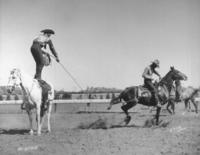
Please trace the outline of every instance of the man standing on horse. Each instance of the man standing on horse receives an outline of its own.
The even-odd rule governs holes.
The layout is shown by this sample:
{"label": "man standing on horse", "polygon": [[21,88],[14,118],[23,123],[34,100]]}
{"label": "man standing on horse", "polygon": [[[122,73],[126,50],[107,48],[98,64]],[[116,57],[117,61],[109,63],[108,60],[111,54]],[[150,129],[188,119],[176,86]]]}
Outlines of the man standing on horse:
{"label": "man standing on horse", "polygon": [[[41,34],[33,40],[33,43],[31,47],[31,52],[36,64],[36,72],[34,78],[38,80],[39,83],[42,88],[42,103],[43,107],[45,110],[47,105],[45,103],[48,98],[48,93],[51,89],[50,85],[45,82],[41,77],[42,71],[44,66],[48,66],[50,64],[51,60],[49,53],[48,53],[43,50],[47,48],[45,47],[48,45],[51,52],[55,57],[56,61],[59,62],[59,60],[57,52],[56,52],[52,42],[50,38],[51,36],[52,35],[56,33],[53,30],[49,29],[45,29],[41,31],[43,33]],[[24,109],[24,104],[22,104],[22,109]]]}
{"label": "man standing on horse", "polygon": [[153,99],[154,97],[155,103],[158,106],[160,106],[160,102],[159,101],[157,88],[155,87],[152,81],[153,81],[153,74],[156,74],[159,78],[160,80],[161,78],[160,74],[154,69],[158,68],[160,63],[159,60],[155,59],[157,60],[155,60],[150,64],[152,65],[147,66],[144,71],[142,75],[142,76],[144,79],[144,83],[145,87],[147,87],[151,92]]}
{"label": "man standing on horse", "polygon": [[49,29],[47,29],[40,31],[43,33],[41,34],[33,40],[33,43],[31,47],[31,52],[34,59],[36,63],[36,69],[35,78],[39,80],[41,80],[41,76],[43,67],[46,65],[45,62],[44,54],[47,54],[47,56],[50,62],[50,58],[49,54],[43,51],[43,47],[45,50],[47,45],[48,45],[52,53],[55,57],[57,62],[59,62],[59,59],[52,42],[50,38],[52,34],[56,34],[55,33],[53,30]]}

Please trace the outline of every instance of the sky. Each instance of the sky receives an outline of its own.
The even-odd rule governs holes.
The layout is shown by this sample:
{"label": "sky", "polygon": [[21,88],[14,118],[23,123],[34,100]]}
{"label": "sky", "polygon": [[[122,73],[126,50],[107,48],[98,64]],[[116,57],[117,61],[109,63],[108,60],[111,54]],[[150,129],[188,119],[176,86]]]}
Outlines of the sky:
{"label": "sky", "polygon": [[[10,70],[14,68],[19,68],[31,76],[35,75],[35,63],[30,51],[33,39],[45,28],[50,28],[54,30],[55,34],[52,38],[53,43],[58,54],[62,65],[69,71],[83,89],[87,87],[112,87],[122,89],[128,86],[139,85],[143,84],[142,74],[145,67],[149,65],[155,59],[160,59],[160,67],[158,70],[163,77],[169,70],[171,65],[188,76],[188,80],[181,83],[185,86],[189,86],[200,87],[200,81],[200,1],[198,0],[0,0],[0,85],[7,85]],[[77,91],[81,89],[76,84],[64,70],[60,64],[53,60],[51,65],[43,69],[42,79],[51,82],[57,90]]]}

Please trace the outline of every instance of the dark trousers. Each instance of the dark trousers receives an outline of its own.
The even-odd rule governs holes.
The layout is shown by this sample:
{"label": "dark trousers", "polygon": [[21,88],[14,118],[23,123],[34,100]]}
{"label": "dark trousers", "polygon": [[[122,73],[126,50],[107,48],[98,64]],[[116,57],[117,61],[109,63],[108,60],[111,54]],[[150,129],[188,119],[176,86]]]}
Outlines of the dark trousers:
{"label": "dark trousers", "polygon": [[151,80],[147,79],[144,80],[145,87],[146,87],[151,91],[152,95],[153,99],[154,98],[156,105],[157,105],[159,101],[158,96],[158,92],[156,88],[152,82]]}
{"label": "dark trousers", "polygon": [[42,108],[43,108],[47,99],[48,99],[48,93],[51,89],[50,85],[43,80],[42,80],[41,76],[43,67],[44,67],[43,51],[40,46],[38,42],[34,43],[33,44],[31,47],[31,52],[34,59],[36,63],[36,72],[34,78],[37,79],[40,84],[40,85],[42,88],[42,103],[43,101]]}
{"label": "dark trousers", "polygon": [[40,45],[38,44],[40,43],[33,43],[33,45],[31,47],[31,52],[34,59],[36,63],[36,70],[35,77],[33,78],[40,79],[41,79],[42,70],[44,66],[43,54],[43,50],[42,50]]}

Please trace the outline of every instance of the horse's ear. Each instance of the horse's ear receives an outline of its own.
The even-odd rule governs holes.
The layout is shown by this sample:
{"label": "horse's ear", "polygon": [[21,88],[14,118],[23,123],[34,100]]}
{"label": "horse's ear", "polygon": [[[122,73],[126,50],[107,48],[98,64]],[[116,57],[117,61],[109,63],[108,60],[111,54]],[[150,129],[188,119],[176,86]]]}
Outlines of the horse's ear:
{"label": "horse's ear", "polygon": [[174,66],[171,66],[170,69],[173,70],[174,70]]}
{"label": "horse's ear", "polygon": [[10,73],[11,74],[13,74],[16,69],[17,68],[15,68],[11,70]]}

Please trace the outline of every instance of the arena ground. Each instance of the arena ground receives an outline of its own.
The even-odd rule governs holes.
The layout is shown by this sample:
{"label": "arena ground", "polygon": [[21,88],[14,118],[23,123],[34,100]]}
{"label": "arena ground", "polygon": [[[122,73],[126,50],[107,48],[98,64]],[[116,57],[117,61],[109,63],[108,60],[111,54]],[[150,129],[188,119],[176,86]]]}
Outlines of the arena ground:
{"label": "arena ground", "polygon": [[41,136],[35,135],[31,137],[28,133],[28,129],[29,125],[28,118],[25,113],[12,114],[8,113],[0,114],[0,155],[7,155],[66,155],[112,155],[110,154],[119,155],[180,155],[196,155],[200,154],[200,115],[193,112],[188,112],[184,111],[183,105],[178,105],[176,111],[176,115],[170,115],[165,111],[162,112],[161,120],[162,121],[159,126],[152,126],[151,118],[155,112],[151,113],[148,109],[143,108],[137,111],[131,112],[132,119],[128,126],[123,125],[124,113],[88,113],[82,112],[76,113],[62,112],[52,113],[52,117],[51,121],[52,129],[52,133],[46,133],[46,125],[44,125],[43,131]]}

